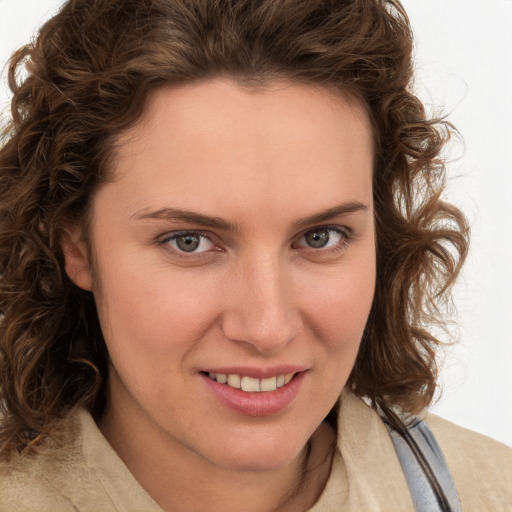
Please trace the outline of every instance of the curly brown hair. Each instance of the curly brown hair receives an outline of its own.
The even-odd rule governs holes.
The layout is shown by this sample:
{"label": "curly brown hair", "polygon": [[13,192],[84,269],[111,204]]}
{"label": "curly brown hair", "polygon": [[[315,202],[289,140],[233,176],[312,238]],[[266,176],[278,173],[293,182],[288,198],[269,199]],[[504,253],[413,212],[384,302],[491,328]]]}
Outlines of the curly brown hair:
{"label": "curly brown hair", "polygon": [[0,159],[0,417],[0,456],[8,458],[13,450],[36,449],[39,440],[55,431],[60,420],[75,407],[84,407],[99,416],[104,408],[108,358],[92,294],[75,286],[65,274],[60,241],[65,226],[75,222],[86,230],[92,196],[100,185],[108,180],[117,137],[140,118],[149,94],[160,87],[225,76],[252,88],[280,79],[328,87],[357,98],[366,108],[372,122],[375,141],[374,193],[377,254],[377,279],[375,297],[356,362],[348,384],[357,395],[368,397],[377,406],[413,413],[430,404],[436,387],[436,352],[441,343],[432,333],[432,325],[443,325],[444,307],[468,248],[468,226],[460,210],[442,200],[446,172],[440,153],[454,128],[441,118],[429,118],[421,102],[412,92],[412,36],[407,16],[397,0],[70,0],[41,29],[36,40],[12,55],[8,78],[13,92],[11,121],[4,131]]}

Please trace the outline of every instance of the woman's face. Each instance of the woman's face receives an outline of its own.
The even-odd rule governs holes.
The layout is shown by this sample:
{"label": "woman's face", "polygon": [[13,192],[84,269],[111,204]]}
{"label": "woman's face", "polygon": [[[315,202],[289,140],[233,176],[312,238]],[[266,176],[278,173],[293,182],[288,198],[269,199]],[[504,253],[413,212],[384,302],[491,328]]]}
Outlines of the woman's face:
{"label": "woman's face", "polygon": [[375,278],[375,247],[372,192],[372,142],[370,124],[362,108],[355,102],[318,87],[280,83],[255,92],[243,89],[226,80],[213,81],[160,90],[153,96],[141,121],[122,136],[114,170],[115,180],[101,187],[93,199],[92,246],[95,263],[94,275],[67,251],[67,272],[81,287],[93,289],[111,362],[109,386],[109,413],[116,423],[143,436],[147,445],[173,447],[213,464],[237,470],[275,468],[294,460],[336,401],[352,369],[373,298]]}

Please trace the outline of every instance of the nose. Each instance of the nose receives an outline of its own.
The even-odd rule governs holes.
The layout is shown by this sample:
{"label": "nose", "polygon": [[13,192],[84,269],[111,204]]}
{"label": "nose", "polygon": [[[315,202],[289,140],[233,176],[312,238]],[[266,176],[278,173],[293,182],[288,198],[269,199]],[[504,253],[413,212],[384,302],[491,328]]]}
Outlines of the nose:
{"label": "nose", "polygon": [[229,278],[225,290],[226,298],[229,294],[228,306],[224,311],[222,322],[222,328],[225,336],[235,342],[245,344],[258,353],[264,355],[271,355],[278,352],[299,335],[303,328],[303,320],[297,304],[297,297],[294,293],[291,276],[285,265],[276,258],[272,258],[260,255],[236,269]]}

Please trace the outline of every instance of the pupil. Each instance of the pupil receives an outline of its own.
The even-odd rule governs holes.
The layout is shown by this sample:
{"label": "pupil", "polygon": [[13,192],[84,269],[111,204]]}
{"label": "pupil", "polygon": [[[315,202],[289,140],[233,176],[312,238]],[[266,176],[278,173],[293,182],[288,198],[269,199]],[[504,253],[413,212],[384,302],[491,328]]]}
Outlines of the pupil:
{"label": "pupil", "polygon": [[200,241],[198,236],[193,235],[182,235],[176,239],[176,243],[180,250],[187,252],[191,252],[195,250],[199,245]]}
{"label": "pupil", "polygon": [[324,247],[329,241],[329,234],[327,230],[323,230],[321,231],[317,231],[311,232],[306,235],[306,241],[311,247],[318,248]]}

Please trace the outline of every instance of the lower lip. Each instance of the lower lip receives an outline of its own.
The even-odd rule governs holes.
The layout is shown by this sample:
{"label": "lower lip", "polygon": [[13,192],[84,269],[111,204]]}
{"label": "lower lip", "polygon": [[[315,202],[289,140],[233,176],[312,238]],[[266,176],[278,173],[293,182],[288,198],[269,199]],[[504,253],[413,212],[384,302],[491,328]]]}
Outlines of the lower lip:
{"label": "lower lip", "polygon": [[292,403],[299,391],[306,372],[300,372],[287,384],[273,391],[261,392],[246,392],[215,381],[204,374],[200,374],[206,384],[220,402],[236,413],[248,416],[257,417],[269,416],[280,412]]}

